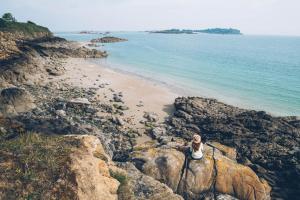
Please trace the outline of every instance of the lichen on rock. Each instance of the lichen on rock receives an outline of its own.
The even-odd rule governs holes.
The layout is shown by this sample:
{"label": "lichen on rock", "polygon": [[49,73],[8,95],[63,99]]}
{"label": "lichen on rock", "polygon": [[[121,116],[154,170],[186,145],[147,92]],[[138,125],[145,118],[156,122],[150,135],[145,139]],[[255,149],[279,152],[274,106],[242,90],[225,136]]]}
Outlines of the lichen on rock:
{"label": "lichen on rock", "polygon": [[270,188],[265,181],[261,181],[255,173],[250,168],[237,163],[236,161],[223,155],[221,151],[213,147],[205,145],[205,150],[203,159],[199,160],[191,160],[188,168],[185,168],[184,161],[184,154],[166,145],[165,146],[146,149],[134,154],[132,159],[136,166],[144,173],[166,184],[175,191],[186,199],[198,199],[206,195],[212,194],[217,196],[219,194],[227,194],[243,200],[250,199],[270,199]]}

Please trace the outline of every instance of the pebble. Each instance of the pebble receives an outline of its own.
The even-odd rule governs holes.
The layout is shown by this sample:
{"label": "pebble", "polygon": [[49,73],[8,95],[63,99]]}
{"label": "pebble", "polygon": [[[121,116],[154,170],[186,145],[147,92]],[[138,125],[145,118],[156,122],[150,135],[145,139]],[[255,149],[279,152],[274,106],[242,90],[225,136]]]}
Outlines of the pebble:
{"label": "pebble", "polygon": [[69,103],[79,104],[83,104],[90,105],[91,104],[87,98],[77,98],[70,100]]}
{"label": "pebble", "polygon": [[0,132],[6,134],[7,131],[6,130],[4,127],[0,127]]}
{"label": "pebble", "polygon": [[156,113],[150,112],[145,112],[144,116],[143,117],[149,121],[147,122],[157,122],[158,120],[158,115]]}
{"label": "pebble", "polygon": [[57,116],[64,117],[66,116],[66,112],[63,110],[56,110],[56,112],[55,112]]}
{"label": "pebble", "polygon": [[113,96],[113,100],[116,102],[123,102],[122,98],[119,96],[115,94]]}

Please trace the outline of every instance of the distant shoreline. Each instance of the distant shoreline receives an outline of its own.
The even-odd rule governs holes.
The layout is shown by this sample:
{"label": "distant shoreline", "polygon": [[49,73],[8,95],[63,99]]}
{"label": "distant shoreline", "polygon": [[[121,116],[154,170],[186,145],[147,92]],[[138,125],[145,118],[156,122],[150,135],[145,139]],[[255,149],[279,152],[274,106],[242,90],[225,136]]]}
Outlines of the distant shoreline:
{"label": "distant shoreline", "polygon": [[150,33],[154,33],[171,34],[192,34],[203,33],[212,34],[229,35],[242,35],[241,31],[237,29],[227,28],[213,28],[209,29],[194,30],[190,29],[171,29],[163,30],[153,31],[149,31]]}

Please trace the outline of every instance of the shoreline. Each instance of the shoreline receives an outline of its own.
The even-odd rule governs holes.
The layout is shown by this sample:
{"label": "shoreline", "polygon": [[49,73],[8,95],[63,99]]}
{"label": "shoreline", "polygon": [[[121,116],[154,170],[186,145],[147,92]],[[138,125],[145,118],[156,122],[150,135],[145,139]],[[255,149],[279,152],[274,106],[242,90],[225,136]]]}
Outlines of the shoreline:
{"label": "shoreline", "polygon": [[[212,73],[206,73],[206,67],[201,66],[197,71],[199,74],[199,82],[198,79],[197,74],[193,75],[185,74],[182,70],[186,69],[172,69],[165,71],[165,69],[160,70],[160,66],[168,65],[160,58],[163,56],[152,57],[156,54],[146,51],[140,54],[140,58],[135,59],[133,55],[148,43],[140,43],[141,38],[135,40],[134,35],[130,35],[127,37],[131,39],[128,44],[120,45],[121,49],[117,50],[118,46],[112,46],[108,45],[98,49],[102,50],[106,50],[112,55],[107,58],[107,62],[113,69],[118,68],[124,71],[136,74],[140,76],[145,76],[152,77],[148,74],[154,74],[155,81],[162,81],[167,82],[167,86],[172,85],[178,86],[177,93],[186,96],[199,96],[207,98],[213,98],[231,105],[246,109],[249,109],[258,111],[262,110],[274,116],[300,116],[299,106],[298,101],[297,90],[291,79],[291,84],[284,84],[284,88],[290,85],[291,92],[279,88],[282,88],[277,85],[280,84],[275,77],[268,79],[268,76],[272,76],[272,73],[267,73],[262,77],[257,79],[266,81],[257,81],[251,76],[248,81],[246,74],[243,80],[234,75],[226,77],[228,81],[222,76],[216,76],[217,80],[215,80],[209,76],[209,79],[204,78],[200,78],[201,73],[210,75]],[[181,63],[179,59],[178,66],[185,66],[188,70],[188,65],[183,64],[190,60],[183,60]],[[124,37],[127,35],[119,34],[115,34],[119,37]],[[126,56],[130,58],[125,58],[127,51],[132,52]],[[140,45],[135,48],[134,43],[138,43]],[[181,77],[181,71],[187,78]],[[148,52],[149,56],[144,55]],[[158,47],[152,45],[149,47]],[[151,61],[152,58],[157,61]],[[175,61],[172,65],[176,65]],[[185,93],[182,92],[182,87]],[[190,87],[190,90],[185,89]],[[194,71],[193,64],[192,68]]]}
{"label": "shoreline", "polygon": [[[127,75],[135,79],[144,80],[149,82],[149,84],[154,84],[166,89],[173,93],[177,94],[177,97],[185,96],[196,97],[200,97],[210,99],[214,99],[220,102],[222,102],[235,107],[246,110],[263,111],[275,117],[289,117],[291,116],[300,117],[300,115],[295,115],[284,112],[278,111],[271,111],[270,112],[271,108],[267,109],[262,106],[257,106],[253,105],[249,102],[243,103],[243,100],[240,100],[240,98],[232,97],[234,98],[228,97],[222,97],[219,95],[213,95],[217,93],[217,91],[215,91],[201,87],[198,92],[194,91],[197,89],[186,88],[182,85],[178,86],[175,86],[175,80],[169,80],[173,82],[156,80],[156,79],[148,77],[137,72],[133,72],[125,69],[125,70],[118,68],[123,64],[105,63],[102,62],[108,62],[101,59],[88,59],[86,60],[92,64],[97,65],[102,68],[108,69],[117,73]],[[118,65],[119,67],[113,67]],[[80,43],[83,44],[85,43]]]}
{"label": "shoreline", "polygon": [[[144,115],[146,113],[153,113],[157,114],[159,123],[163,123],[166,118],[172,115],[174,108],[174,100],[181,95],[175,93],[168,88],[160,85],[153,81],[147,80],[141,77],[136,76],[119,72],[96,63],[91,62],[89,59],[77,58],[68,58],[64,64],[65,74],[60,76],[51,78],[50,82],[54,82],[58,81],[67,83],[77,87],[88,88],[97,88],[97,98],[94,100],[103,103],[107,103],[127,106],[130,108],[124,111],[124,116],[121,117],[132,126],[138,129],[142,132],[144,129],[143,121],[145,120]],[[123,103],[116,103],[112,100],[116,94],[122,94]]]}

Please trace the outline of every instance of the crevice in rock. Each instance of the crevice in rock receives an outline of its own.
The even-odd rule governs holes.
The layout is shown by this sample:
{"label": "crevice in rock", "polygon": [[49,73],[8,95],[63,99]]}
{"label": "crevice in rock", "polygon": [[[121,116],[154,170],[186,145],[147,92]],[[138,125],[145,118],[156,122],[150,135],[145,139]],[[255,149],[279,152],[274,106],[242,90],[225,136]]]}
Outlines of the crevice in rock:
{"label": "crevice in rock", "polygon": [[[183,165],[181,169],[181,173],[179,181],[177,186],[176,193],[180,195],[185,199],[187,199],[186,185],[186,181],[188,169],[187,170],[188,166],[187,162],[189,162],[188,159],[187,155],[185,153],[185,159]],[[183,177],[185,171],[186,171],[184,183],[183,181],[184,186],[183,184],[184,187],[183,190],[183,194],[180,194],[179,189],[180,185],[182,181]]]}
{"label": "crevice in rock", "polygon": [[214,146],[210,146],[213,148],[213,156],[212,154],[213,162],[213,173],[214,173],[213,177],[212,190],[214,197],[215,200],[217,200],[216,187],[216,178],[218,174],[217,166],[216,165],[215,152],[215,148]]}
{"label": "crevice in rock", "polygon": [[177,187],[176,193],[178,193],[179,187],[182,180],[183,174],[184,174],[185,166],[185,161],[184,161],[181,171],[181,173],[179,181]]}
{"label": "crevice in rock", "polygon": [[[187,157],[185,154],[185,160],[181,169],[181,173],[180,177],[176,191],[176,193],[182,196],[183,196],[184,199],[187,199],[187,195],[186,180],[183,180],[184,172],[185,174],[185,178],[187,178],[188,168],[188,163],[186,162],[189,162]],[[216,164],[215,154],[215,150],[216,148],[214,146],[207,144],[212,147],[213,151],[212,157],[213,159],[213,182],[211,186],[210,192],[212,192],[214,200],[217,200],[216,183],[216,177],[218,176],[218,172]],[[179,188],[182,183],[183,185],[182,194],[180,193]],[[206,192],[204,192],[202,193],[203,197],[206,197]],[[182,182],[183,181],[185,182]]]}

